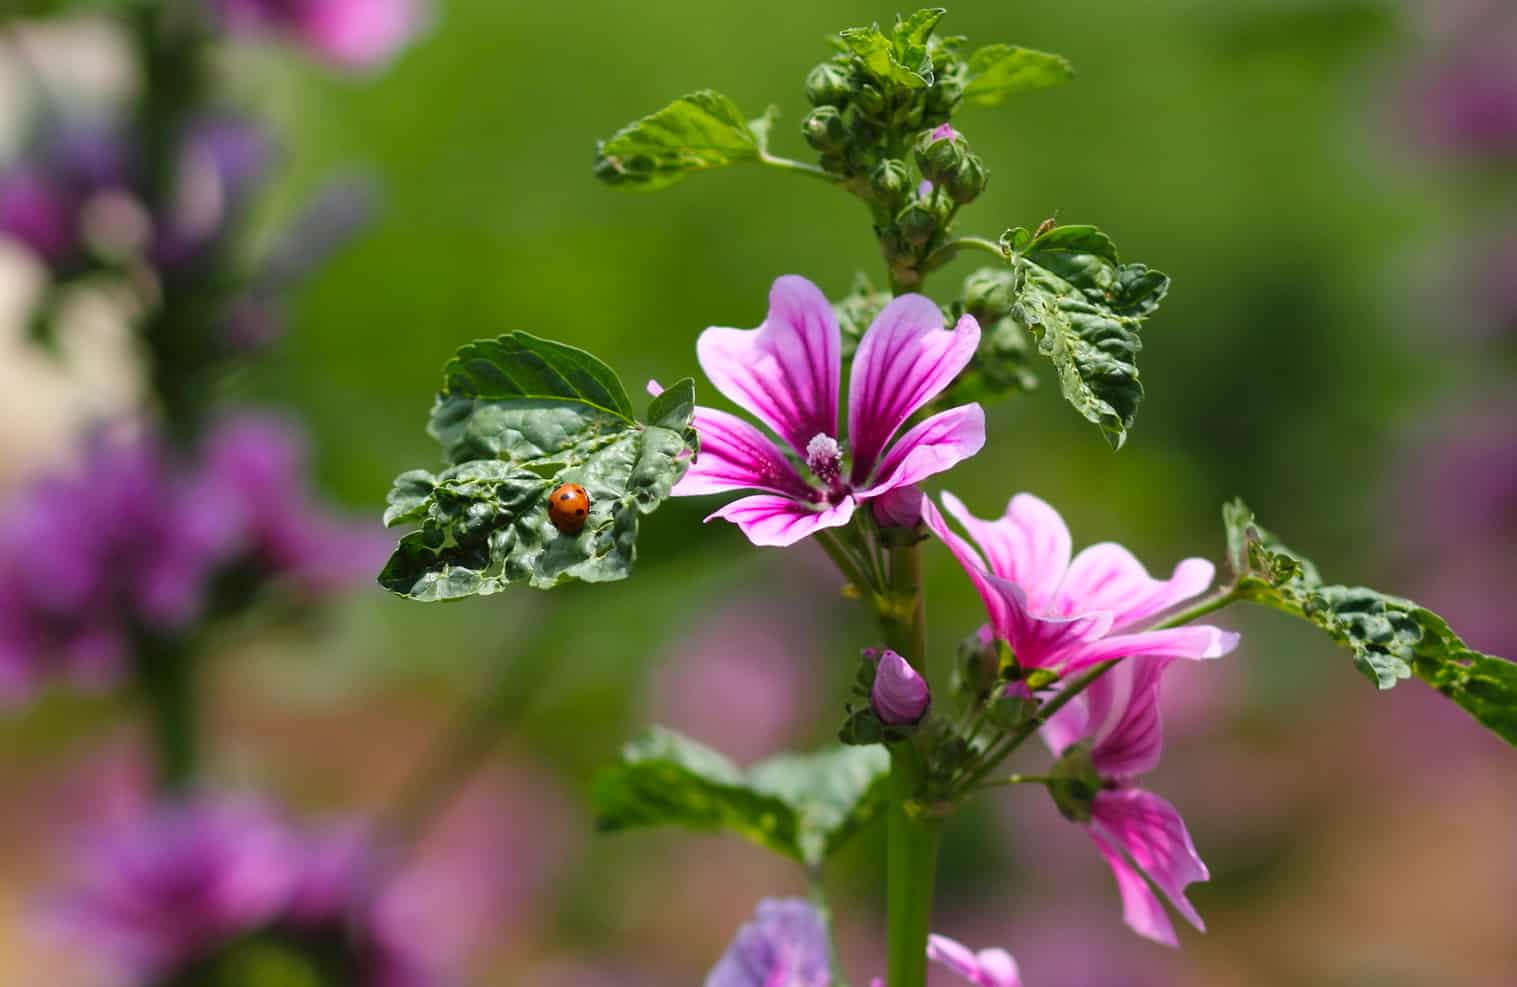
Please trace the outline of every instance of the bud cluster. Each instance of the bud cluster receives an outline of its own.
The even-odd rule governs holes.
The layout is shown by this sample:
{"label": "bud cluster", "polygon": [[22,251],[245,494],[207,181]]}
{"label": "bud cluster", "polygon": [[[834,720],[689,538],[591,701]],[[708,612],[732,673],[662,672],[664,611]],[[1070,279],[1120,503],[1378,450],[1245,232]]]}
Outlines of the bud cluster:
{"label": "bud cluster", "polygon": [[929,38],[925,46],[931,69],[922,68],[926,85],[909,85],[848,50],[813,68],[805,82],[806,95],[813,108],[802,123],[803,137],[819,154],[819,165],[870,206],[881,247],[898,287],[914,288],[921,281],[923,260],[944,240],[957,209],[977,198],[986,186],[987,174],[983,161],[969,150],[968,142],[948,122],[962,100],[969,68],[959,51],[963,38]]}

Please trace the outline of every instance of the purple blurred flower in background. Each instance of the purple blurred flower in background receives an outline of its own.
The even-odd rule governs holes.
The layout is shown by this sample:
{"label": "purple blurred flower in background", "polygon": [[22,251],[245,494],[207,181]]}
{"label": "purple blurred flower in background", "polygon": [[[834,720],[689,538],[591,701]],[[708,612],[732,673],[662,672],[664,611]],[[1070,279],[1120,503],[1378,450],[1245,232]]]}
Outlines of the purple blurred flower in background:
{"label": "purple blurred flower in background", "polygon": [[1517,157],[1517,65],[1512,56],[1517,37],[1517,30],[1505,38],[1500,36],[1476,38],[1415,71],[1405,85],[1405,113],[1409,139],[1431,150],[1470,160],[1511,160]]}
{"label": "purple blurred flower in background", "polygon": [[194,263],[213,244],[230,232],[247,206],[252,195],[266,177],[275,151],[265,129],[249,119],[228,115],[198,119],[190,127],[181,146],[174,199],[169,214],[157,220],[153,256],[158,266],[173,269]]}
{"label": "purple blurred flower in background", "polygon": [[427,8],[422,0],[208,0],[230,33],[245,36],[273,35],[298,44],[317,57],[344,69],[367,69],[387,62],[422,30],[427,19]]}
{"label": "purple blurred flower in background", "polygon": [[984,443],[984,413],[978,404],[968,404],[935,414],[898,436],[910,417],[948,386],[974,355],[981,331],[972,317],[964,316],[953,330],[944,330],[942,310],[922,295],[906,295],[892,300],[868,328],[857,350],[850,379],[847,448],[840,442],[841,333],[834,310],[820,290],[803,276],[787,275],[774,281],[765,322],[755,330],[711,327],[700,336],[697,347],[700,365],[717,390],[771,428],[806,468],[804,476],[784,450],[759,429],[732,414],[698,407],[694,422],[701,439],[701,454],[673,490],[676,497],[754,489],[764,491],[732,502],[709,516],[735,522],[755,545],[788,546],[819,530],[847,524],[856,506],[940,472],[977,453]]}
{"label": "purple blurred flower in background", "polygon": [[53,122],[53,131],[34,142],[19,159],[0,169],[0,234],[21,243],[55,271],[68,272],[82,263],[85,209],[100,195],[126,187],[128,176],[126,147],[117,135],[101,127]]}
{"label": "purple blurred flower in background", "polygon": [[1018,966],[1014,958],[1004,949],[987,949],[976,952],[954,940],[942,935],[932,934],[928,941],[928,958],[951,970],[976,987],[1022,987]]}
{"label": "purple blurred flower in background", "polygon": [[132,652],[147,637],[174,636],[208,612],[217,578],[234,570],[253,576],[252,591],[270,580],[293,580],[308,594],[327,593],[368,578],[386,551],[380,531],[334,518],[314,504],[305,482],[303,446],[293,428],[271,419],[247,415],[226,420],[207,434],[198,463],[178,463],[154,435],[95,435],[75,468],[39,479],[0,517],[0,695],[13,701],[27,697],[45,677],[59,672],[86,689],[110,687],[125,675]]}
{"label": "purple blurred flower in background", "polygon": [[1208,590],[1214,575],[1213,563],[1196,557],[1179,562],[1169,580],[1155,580],[1132,554],[1115,542],[1092,545],[1071,558],[1071,536],[1063,520],[1051,506],[1030,494],[1019,494],[1010,501],[1004,517],[991,521],[975,518],[956,497],[944,493],[944,505],[969,532],[990,563],[951,529],[930,499],[923,497],[922,508],[926,525],[950,548],[977,588],[987,608],[994,637],[1008,642],[1023,668],[1050,668],[1066,675],[1109,659],[1142,656],[1206,659],[1225,655],[1237,645],[1239,635],[1208,625],[1192,625],[1160,630],[1143,630],[1160,615]]}
{"label": "purple blurred flower in background", "polygon": [[1103,784],[1089,806],[1088,832],[1115,875],[1124,906],[1124,920],[1140,935],[1171,946],[1178,944],[1171,921],[1148,882],[1152,881],[1191,924],[1204,932],[1204,923],[1183,893],[1187,885],[1210,877],[1176,809],[1165,799],[1130,784],[1133,778],[1156,769],[1162,749],[1162,728],[1159,705],[1161,676],[1172,660],[1167,658],[1132,658],[1112,668],[1051,718],[1040,732],[1053,753],[1062,756],[1081,743],[1090,744],[1090,759]]}
{"label": "purple blurred flower in background", "polygon": [[767,899],[760,902],[754,919],[742,927],[726,952],[706,980],[705,987],[830,987],[832,979],[830,974],[828,936],[825,924],[816,909],[805,899]]}
{"label": "purple blurred flower in background", "polygon": [[216,971],[248,969],[270,953],[281,954],[320,975],[320,982],[367,987],[425,987],[437,983],[443,971],[433,966],[409,926],[383,921],[387,887],[381,861],[360,827],[349,825],[303,831],[263,804],[246,800],[204,797],[196,801],[158,806],[139,818],[114,824],[94,836],[79,859],[77,884],[48,910],[50,930],[66,939],[88,945],[94,954],[137,983],[190,982]]}

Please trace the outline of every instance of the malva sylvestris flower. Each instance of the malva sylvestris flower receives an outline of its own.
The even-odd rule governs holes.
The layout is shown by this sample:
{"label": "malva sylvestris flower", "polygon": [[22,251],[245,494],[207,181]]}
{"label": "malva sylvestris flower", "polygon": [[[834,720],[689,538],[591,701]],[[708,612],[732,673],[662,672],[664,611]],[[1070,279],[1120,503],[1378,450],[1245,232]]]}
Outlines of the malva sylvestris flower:
{"label": "malva sylvestris flower", "polygon": [[840,442],[841,332],[831,304],[816,286],[801,276],[781,276],[771,288],[767,318],[756,330],[710,327],[698,339],[698,361],[717,390],[772,429],[783,445],[737,416],[705,407],[696,408],[694,423],[702,443],[699,456],[673,490],[675,497],[756,489],[709,516],[733,521],[756,546],[788,546],[818,531],[847,524],[858,506],[948,469],[979,451],[984,445],[984,413],[977,403],[938,412],[898,435],[910,417],[949,386],[973,356],[981,336],[977,322],[966,315],[949,331],[935,302],[911,293],[892,300],[873,322],[858,345],[849,382],[847,443]]}
{"label": "malva sylvestris flower", "polygon": [[318,57],[341,68],[359,70],[373,67],[389,60],[422,30],[428,18],[424,0],[211,0],[228,30],[235,34],[252,35],[263,33],[283,35],[301,44]]}
{"label": "malva sylvestris flower", "polygon": [[1054,754],[1061,754],[1082,741],[1091,743],[1091,760],[1104,786],[1093,798],[1087,830],[1115,876],[1123,904],[1125,922],[1140,935],[1172,947],[1178,944],[1170,918],[1148,882],[1156,886],[1194,927],[1205,932],[1204,923],[1183,892],[1186,886],[1210,877],[1177,810],[1166,800],[1132,784],[1132,779],[1158,766],[1162,747],[1160,681],[1172,658],[1135,658],[1115,666],[1054,715],[1040,732]]}
{"label": "malva sylvestris flower", "polygon": [[1138,656],[1201,659],[1220,657],[1234,649],[1239,635],[1206,624],[1156,630],[1144,630],[1156,617],[1207,591],[1216,571],[1209,561],[1195,557],[1179,562],[1169,580],[1154,579],[1131,553],[1116,543],[1093,544],[1071,558],[1072,537],[1060,515],[1044,501],[1025,493],[1013,497],[1001,519],[985,520],[974,517],[957,498],[945,492],[942,503],[966,529],[981,551],[954,532],[929,497],[922,498],[923,519],[929,529],[947,545],[972,579],[987,608],[993,638],[1007,642],[1023,669],[1048,669],[1066,676],[1107,660]]}
{"label": "malva sylvestris flower", "polygon": [[1005,949],[988,949],[975,951],[946,936],[931,934],[928,940],[928,958],[950,970],[977,987],[1021,987],[1018,964]]}

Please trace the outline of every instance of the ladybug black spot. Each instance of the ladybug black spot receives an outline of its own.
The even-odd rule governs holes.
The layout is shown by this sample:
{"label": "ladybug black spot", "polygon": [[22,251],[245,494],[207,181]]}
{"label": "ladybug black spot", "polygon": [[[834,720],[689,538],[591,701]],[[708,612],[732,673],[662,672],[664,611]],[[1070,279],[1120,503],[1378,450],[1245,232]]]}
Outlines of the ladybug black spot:
{"label": "ladybug black spot", "polygon": [[575,513],[579,516],[582,516],[586,515],[586,510],[583,508],[578,508]]}

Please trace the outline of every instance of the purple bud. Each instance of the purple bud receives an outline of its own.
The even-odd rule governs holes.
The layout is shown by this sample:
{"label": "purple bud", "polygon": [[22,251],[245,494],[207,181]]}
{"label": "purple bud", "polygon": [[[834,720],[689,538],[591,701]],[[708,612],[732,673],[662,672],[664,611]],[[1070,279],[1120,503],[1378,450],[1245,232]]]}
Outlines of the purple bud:
{"label": "purple bud", "polygon": [[875,519],[882,528],[899,527],[912,527],[920,522],[922,515],[921,507],[923,495],[918,487],[911,485],[890,490],[871,501]]}
{"label": "purple bud", "polygon": [[946,139],[951,140],[956,139],[959,135],[950,123],[945,122],[936,128],[931,132],[930,139],[934,141]]}
{"label": "purple bud", "polygon": [[871,695],[873,709],[882,722],[890,726],[908,726],[917,724],[926,713],[930,703],[930,692],[926,681],[904,658],[894,651],[887,650],[881,655]]}

